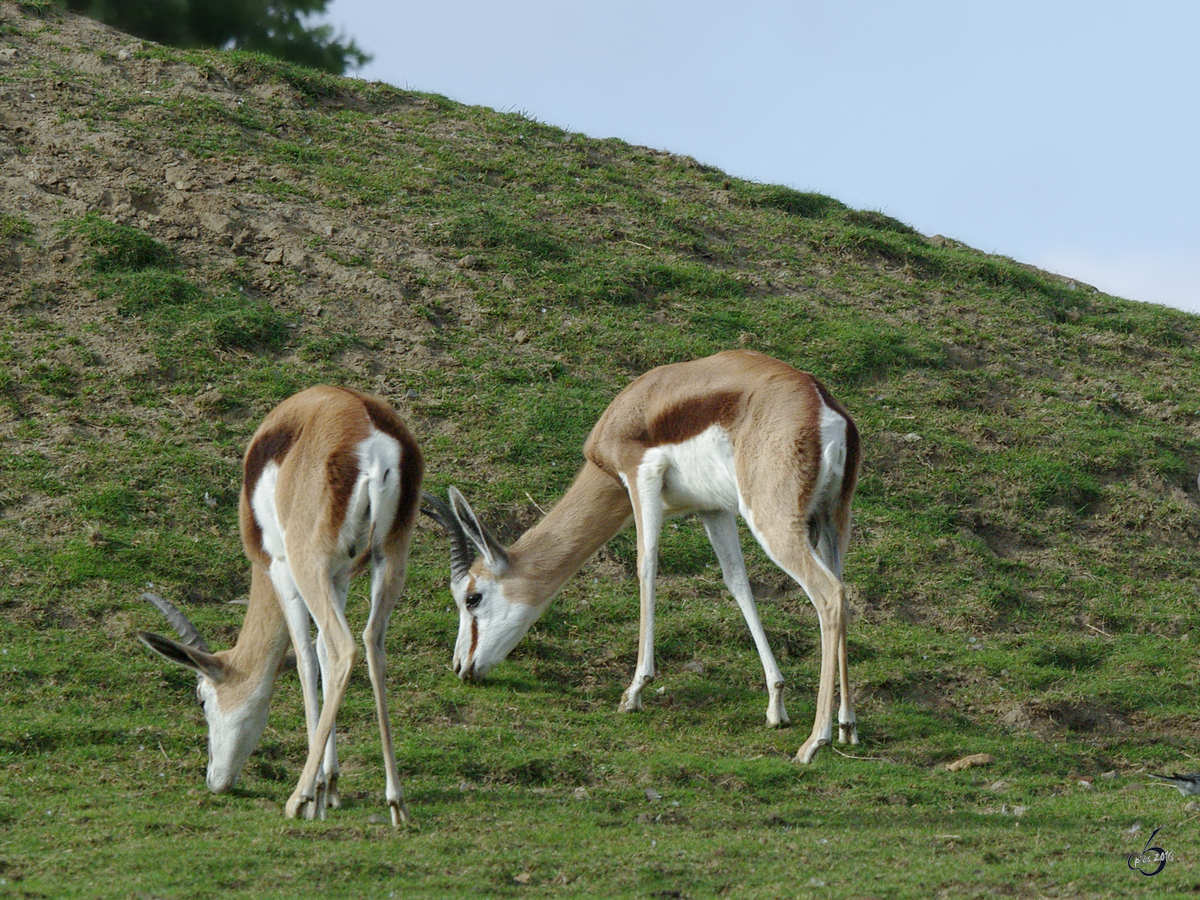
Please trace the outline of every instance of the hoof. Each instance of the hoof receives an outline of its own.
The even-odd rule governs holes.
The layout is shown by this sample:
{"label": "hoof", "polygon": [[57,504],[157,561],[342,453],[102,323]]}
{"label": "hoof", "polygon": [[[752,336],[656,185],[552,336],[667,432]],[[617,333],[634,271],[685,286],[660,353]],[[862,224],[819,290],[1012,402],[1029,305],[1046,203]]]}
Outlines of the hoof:
{"label": "hoof", "polygon": [[301,818],[308,820],[324,820],[327,806],[326,787],[319,783],[315,788],[315,795],[304,796],[298,788],[289,799],[285,807],[285,816],[290,819]]}
{"label": "hoof", "polygon": [[303,818],[308,819],[312,819],[312,814],[315,809],[315,802],[313,798],[304,798],[293,795],[288,801],[285,807],[285,814],[286,818],[291,819]]}
{"label": "hoof", "polygon": [[794,761],[805,764],[811,763],[820,748],[830,743],[829,738],[813,739],[811,738],[801,746],[794,758]]}
{"label": "hoof", "polygon": [[643,708],[642,692],[651,679],[648,678],[642,679],[635,678],[634,683],[629,686],[623,694],[618,706],[618,711],[623,712],[634,712]]}
{"label": "hoof", "polygon": [[393,828],[399,829],[403,825],[411,824],[411,818],[405,803],[402,801],[389,803]]}

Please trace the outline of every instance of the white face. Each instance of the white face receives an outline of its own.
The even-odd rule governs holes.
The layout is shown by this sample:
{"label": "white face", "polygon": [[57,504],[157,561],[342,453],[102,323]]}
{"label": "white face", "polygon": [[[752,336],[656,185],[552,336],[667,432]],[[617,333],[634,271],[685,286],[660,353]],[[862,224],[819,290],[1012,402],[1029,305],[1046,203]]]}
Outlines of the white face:
{"label": "white face", "polygon": [[459,609],[460,623],[454,654],[454,671],[464,680],[481,679],[512,650],[540,615],[543,609],[507,599],[504,582],[480,563],[476,563],[467,577],[452,582],[451,590]]}
{"label": "white face", "polygon": [[256,702],[254,697],[240,704],[230,704],[230,698],[226,696],[224,706],[234,706],[227,712],[223,711],[222,690],[211,679],[201,674],[197,688],[197,696],[204,710],[208,726],[208,743],[209,759],[206,777],[207,787],[215,793],[222,793],[233,787],[244,765],[256,746],[266,726],[269,708],[269,692],[266,702]]}

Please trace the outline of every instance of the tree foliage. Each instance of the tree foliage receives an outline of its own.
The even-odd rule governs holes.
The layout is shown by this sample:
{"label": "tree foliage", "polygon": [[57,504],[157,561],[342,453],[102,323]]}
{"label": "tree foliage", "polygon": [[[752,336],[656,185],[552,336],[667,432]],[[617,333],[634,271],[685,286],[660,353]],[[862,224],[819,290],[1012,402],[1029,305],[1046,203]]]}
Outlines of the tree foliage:
{"label": "tree foliage", "polygon": [[226,48],[254,51],[337,74],[360,67],[371,59],[354,42],[334,35],[331,25],[306,25],[308,17],[323,13],[330,0],[58,0],[67,8],[137,36],[171,46],[190,48],[201,47]]}

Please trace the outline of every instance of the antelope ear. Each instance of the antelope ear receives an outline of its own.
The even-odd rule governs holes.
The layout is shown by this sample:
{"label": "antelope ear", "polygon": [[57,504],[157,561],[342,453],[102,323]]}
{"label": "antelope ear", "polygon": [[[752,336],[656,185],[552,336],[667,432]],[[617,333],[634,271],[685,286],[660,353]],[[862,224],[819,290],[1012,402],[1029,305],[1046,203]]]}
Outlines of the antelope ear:
{"label": "antelope ear", "polygon": [[449,492],[451,509],[467,537],[475,546],[488,569],[498,575],[508,568],[510,563],[508,555],[503,546],[482,524],[464,497],[455,487],[451,486]]}
{"label": "antelope ear", "polygon": [[213,654],[153,633],[145,632],[138,632],[138,638],[153,651],[173,663],[190,669],[207,677],[216,684],[225,679],[226,669],[221,660]]}

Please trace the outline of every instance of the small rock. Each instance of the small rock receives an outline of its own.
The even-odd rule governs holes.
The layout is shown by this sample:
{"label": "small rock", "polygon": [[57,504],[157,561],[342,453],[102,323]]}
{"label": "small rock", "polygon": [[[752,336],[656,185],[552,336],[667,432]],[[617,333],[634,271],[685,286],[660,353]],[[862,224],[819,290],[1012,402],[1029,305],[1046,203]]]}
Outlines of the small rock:
{"label": "small rock", "polygon": [[686,671],[696,674],[703,674],[705,670],[703,663],[697,660],[693,660],[683,664],[682,668]]}
{"label": "small rock", "polygon": [[975,767],[988,765],[995,762],[995,757],[990,754],[984,753],[979,753],[966,756],[946,765],[947,771],[959,771]]}

